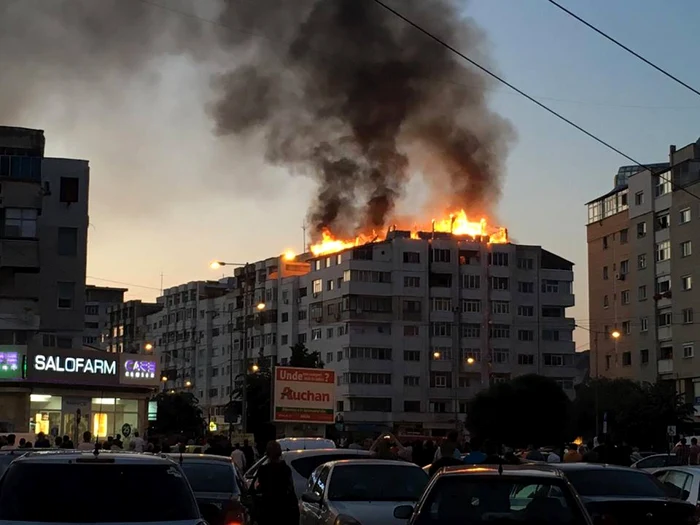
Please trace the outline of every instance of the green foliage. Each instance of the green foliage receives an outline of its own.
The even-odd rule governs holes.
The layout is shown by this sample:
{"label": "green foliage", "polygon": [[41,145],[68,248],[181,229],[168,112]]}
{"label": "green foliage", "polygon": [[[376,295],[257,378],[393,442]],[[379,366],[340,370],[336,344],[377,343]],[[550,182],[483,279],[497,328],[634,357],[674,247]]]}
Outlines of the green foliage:
{"label": "green foliage", "polygon": [[180,393],[160,393],[155,397],[158,407],[157,419],[151,426],[154,433],[164,434],[168,435],[175,434],[181,434],[191,436],[198,436],[203,434],[205,422],[203,418],[202,411],[198,404],[198,400],[192,393],[186,392]]}
{"label": "green foliage", "polygon": [[603,414],[607,415],[608,432],[613,439],[622,440],[644,447],[664,447],[666,442],[665,432],[668,425],[680,425],[691,420],[694,410],[692,404],[686,403],[682,395],[676,393],[674,381],[659,381],[655,383],[639,383],[624,379],[602,379],[591,379],[578,387],[576,399],[573,404],[571,424],[571,431],[576,435],[591,436],[596,435],[596,403],[598,409],[599,431],[602,431]]}
{"label": "green foliage", "polygon": [[307,368],[323,368],[324,364],[321,360],[320,353],[317,351],[312,352],[307,349],[303,343],[298,343],[290,347],[292,354],[289,362],[289,366]]}
{"label": "green foliage", "polygon": [[567,424],[571,403],[568,397],[557,383],[552,379],[532,374],[517,377],[507,383],[498,383],[477,394],[470,404],[467,423],[467,427],[472,434],[483,440],[488,439],[513,446],[542,445],[561,445],[569,438],[567,434]]}

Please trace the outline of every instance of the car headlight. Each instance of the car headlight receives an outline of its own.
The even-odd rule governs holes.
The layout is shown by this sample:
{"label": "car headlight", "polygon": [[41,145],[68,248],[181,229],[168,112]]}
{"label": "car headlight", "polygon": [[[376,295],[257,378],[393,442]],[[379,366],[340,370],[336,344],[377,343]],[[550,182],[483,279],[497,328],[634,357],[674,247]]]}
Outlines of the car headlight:
{"label": "car headlight", "polygon": [[354,518],[350,516],[341,514],[336,519],[334,523],[334,525],[361,525],[361,523]]}

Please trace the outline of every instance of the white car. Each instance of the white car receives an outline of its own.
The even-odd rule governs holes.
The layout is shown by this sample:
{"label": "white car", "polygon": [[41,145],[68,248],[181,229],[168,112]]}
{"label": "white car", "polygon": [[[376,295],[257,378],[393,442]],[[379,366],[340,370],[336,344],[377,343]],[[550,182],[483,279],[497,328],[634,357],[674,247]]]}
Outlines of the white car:
{"label": "white car", "polygon": [[349,460],[333,461],[319,467],[310,476],[305,491],[302,495],[300,525],[379,525],[402,524],[406,521],[394,517],[395,507],[402,505],[415,505],[429,481],[428,477],[420,467],[412,463],[393,460],[372,460]]}
{"label": "white car", "polygon": [[285,438],[277,439],[277,441],[280,445],[283,451],[322,449],[331,449],[336,448],[335,442],[333,440],[319,437],[293,437],[289,438]]}
{"label": "white car", "polygon": [[[89,523],[93,525],[119,524],[205,525],[190,485],[179,465],[166,457],[146,454],[127,454],[62,451],[30,452],[12,462],[0,480],[0,525],[9,525],[19,523],[70,525]],[[40,504],[37,499],[37,480],[53,480],[49,489],[40,491]]]}
{"label": "white car", "polygon": [[636,468],[646,470],[652,472],[659,468],[679,465],[681,463],[674,453],[669,454],[654,454],[646,457],[632,464],[632,468]]}
{"label": "white car", "polygon": [[655,477],[662,483],[668,492],[669,496],[689,502],[697,506],[699,502],[700,488],[700,466],[673,466],[656,469],[652,474]]}
{"label": "white car", "polygon": [[[334,460],[368,458],[372,457],[368,451],[363,450],[341,449],[333,448],[335,449],[319,449],[288,451],[282,453],[282,459],[291,467],[294,486],[297,497],[300,498],[306,487],[307,481],[312,472],[320,465]],[[265,455],[245,473],[246,486],[249,488],[253,486],[257,476],[257,472],[260,466],[267,463],[267,458]]]}

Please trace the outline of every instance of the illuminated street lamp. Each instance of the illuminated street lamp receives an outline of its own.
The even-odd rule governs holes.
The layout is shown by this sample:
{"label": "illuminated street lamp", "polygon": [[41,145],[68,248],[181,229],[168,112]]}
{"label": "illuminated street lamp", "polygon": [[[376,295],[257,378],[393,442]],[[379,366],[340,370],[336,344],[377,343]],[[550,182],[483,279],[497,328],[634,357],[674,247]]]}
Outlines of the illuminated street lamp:
{"label": "illuminated street lamp", "polygon": [[475,361],[475,359],[471,356],[467,358],[466,361],[468,365],[473,365]]}
{"label": "illuminated street lamp", "polygon": [[244,266],[247,264],[245,263],[227,262],[215,260],[210,263],[210,268],[213,269],[218,269],[224,266]]}
{"label": "illuminated street lamp", "polygon": [[440,352],[436,351],[433,353],[433,357],[436,359],[439,359],[441,355]]}
{"label": "illuminated street lamp", "polygon": [[144,345],[144,349],[147,351],[152,351],[154,347],[152,343],[149,342]]}
{"label": "illuminated street lamp", "polygon": [[261,311],[265,309],[266,308],[266,304],[264,303],[259,303],[256,305],[256,309],[259,311]]}
{"label": "illuminated street lamp", "polygon": [[614,339],[618,339],[621,335],[621,333],[617,330],[613,330],[611,333],[612,338]]}
{"label": "illuminated street lamp", "polygon": [[192,382],[189,380],[188,379],[185,383],[185,387],[188,388],[190,388],[192,386]]}
{"label": "illuminated street lamp", "polygon": [[260,369],[258,365],[257,364],[253,364],[251,368],[252,372],[257,373],[259,370]]}
{"label": "illuminated street lamp", "polygon": [[168,381],[168,377],[164,375],[161,377],[161,381],[164,382],[164,383]]}

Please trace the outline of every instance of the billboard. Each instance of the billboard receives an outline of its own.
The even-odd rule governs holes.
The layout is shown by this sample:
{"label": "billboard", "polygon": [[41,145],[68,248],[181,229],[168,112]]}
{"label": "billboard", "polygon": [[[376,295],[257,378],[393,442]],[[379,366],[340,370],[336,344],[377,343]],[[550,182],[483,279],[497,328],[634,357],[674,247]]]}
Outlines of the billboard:
{"label": "billboard", "polygon": [[155,357],[135,354],[120,354],[120,384],[125,385],[136,385],[157,386],[160,382],[160,377],[158,370],[157,361]]}
{"label": "billboard", "polygon": [[23,379],[23,366],[24,356],[22,352],[11,350],[7,350],[0,345],[0,379]]}
{"label": "billboard", "polygon": [[320,423],[334,424],[335,392],[335,372],[331,370],[277,366],[275,370],[274,395],[274,418],[276,422]]}

